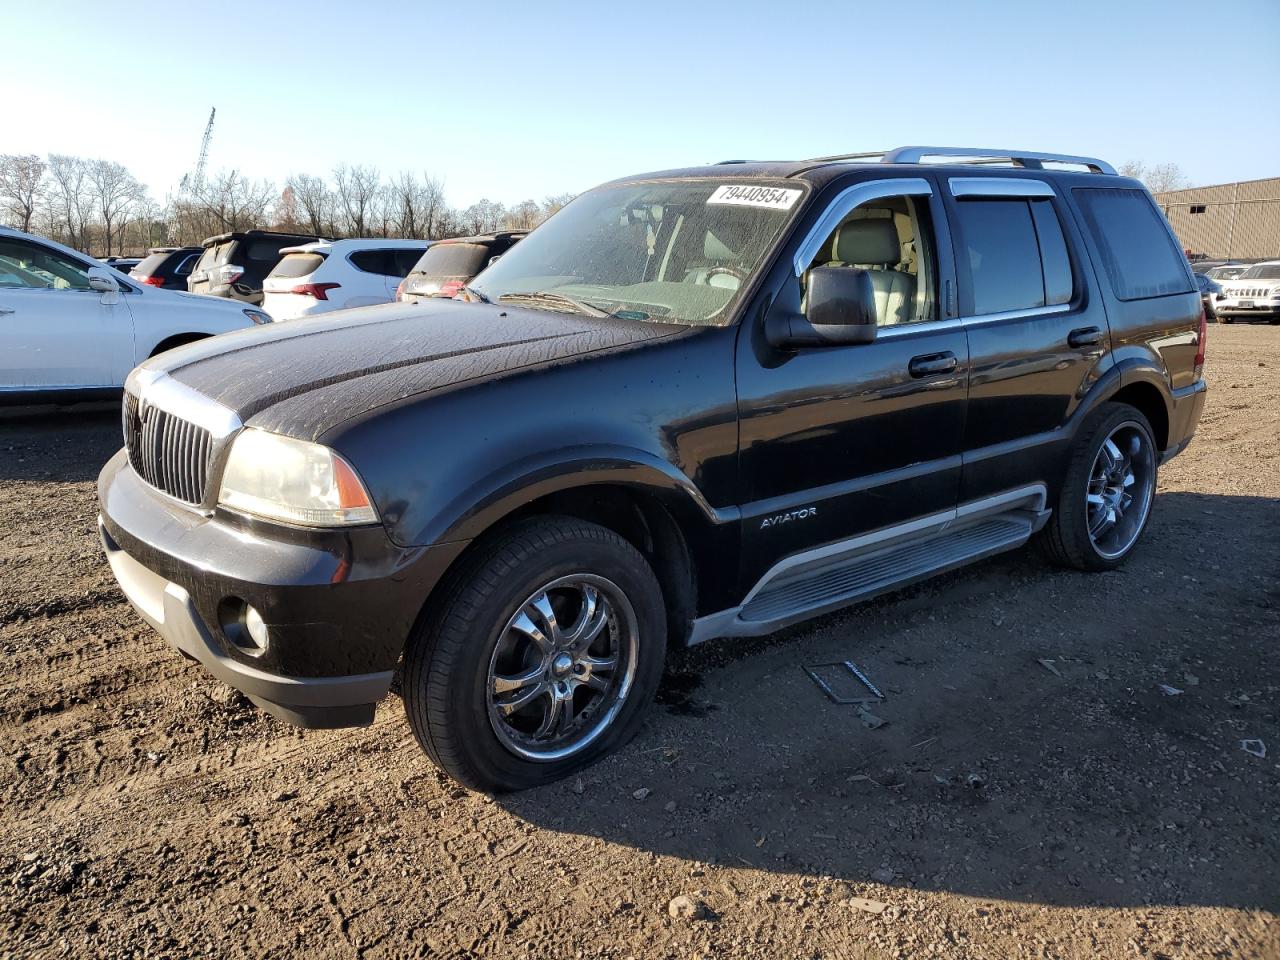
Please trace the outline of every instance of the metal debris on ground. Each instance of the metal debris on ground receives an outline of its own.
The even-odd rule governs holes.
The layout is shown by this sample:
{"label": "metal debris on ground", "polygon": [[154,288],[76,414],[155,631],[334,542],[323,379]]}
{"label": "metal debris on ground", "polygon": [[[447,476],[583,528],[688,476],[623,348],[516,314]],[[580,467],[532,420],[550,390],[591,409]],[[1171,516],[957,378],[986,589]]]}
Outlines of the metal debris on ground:
{"label": "metal debris on ground", "polygon": [[[844,705],[874,703],[885,700],[885,696],[858,666],[851,661],[847,660],[807,665],[802,665],[802,669],[833,703]],[[845,697],[837,693],[830,684],[819,675],[817,671],[826,668],[840,668],[841,667],[862,683],[874,696],[873,698],[863,697]]]}
{"label": "metal debris on ground", "polygon": [[1265,759],[1267,754],[1265,743],[1260,739],[1243,739],[1239,741],[1241,749],[1254,756]]}
{"label": "metal debris on ground", "polygon": [[888,721],[868,711],[864,705],[859,703],[856,710],[858,716],[862,723],[870,729],[878,729],[886,725]]}
{"label": "metal debris on ground", "polygon": [[1062,674],[1055,665],[1055,661],[1051,659],[1039,659],[1038,662],[1047,670],[1059,678],[1063,678]]}
{"label": "metal debris on ground", "polygon": [[1177,696],[1183,694],[1183,690],[1163,683],[1158,685],[1159,690],[1166,696]]}

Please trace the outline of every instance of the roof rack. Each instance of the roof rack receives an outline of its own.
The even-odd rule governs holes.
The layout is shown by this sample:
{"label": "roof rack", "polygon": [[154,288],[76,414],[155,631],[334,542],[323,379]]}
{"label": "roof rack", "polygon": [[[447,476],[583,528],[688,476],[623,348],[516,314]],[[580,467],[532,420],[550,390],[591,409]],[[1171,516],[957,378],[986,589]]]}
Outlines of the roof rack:
{"label": "roof rack", "polygon": [[1095,158],[1053,153],[987,148],[939,147],[931,146],[904,146],[887,151],[855,153],[813,158],[816,161],[874,160],[883,163],[922,164],[926,158],[959,158],[960,163],[980,165],[1012,165],[1029,169],[1043,169],[1046,162],[1083,166],[1093,173],[1116,175],[1116,170],[1109,163]]}

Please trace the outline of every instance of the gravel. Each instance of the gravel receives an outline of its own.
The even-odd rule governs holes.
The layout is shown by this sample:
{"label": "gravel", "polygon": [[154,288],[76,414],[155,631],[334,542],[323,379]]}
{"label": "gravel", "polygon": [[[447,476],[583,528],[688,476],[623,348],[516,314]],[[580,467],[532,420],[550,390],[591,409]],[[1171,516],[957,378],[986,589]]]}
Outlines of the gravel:
{"label": "gravel", "polygon": [[[474,796],[442,777],[416,748],[396,699],[381,706],[371,728],[302,732],[274,721],[178,656],[135,615],[113,584],[96,539],[94,477],[118,443],[118,410],[0,415],[0,641],[6,667],[0,686],[0,956],[692,958],[1274,958],[1280,956],[1280,767],[1273,747],[1280,742],[1280,328],[1235,325],[1210,329],[1208,404],[1196,442],[1164,469],[1148,539],[1122,571],[1093,576],[1051,569],[1030,550],[1014,553],[765,639],[717,643],[673,658],[658,706],[636,741],[575,779],[512,797]],[[853,658],[885,695],[876,728],[822,696],[800,665]]]}

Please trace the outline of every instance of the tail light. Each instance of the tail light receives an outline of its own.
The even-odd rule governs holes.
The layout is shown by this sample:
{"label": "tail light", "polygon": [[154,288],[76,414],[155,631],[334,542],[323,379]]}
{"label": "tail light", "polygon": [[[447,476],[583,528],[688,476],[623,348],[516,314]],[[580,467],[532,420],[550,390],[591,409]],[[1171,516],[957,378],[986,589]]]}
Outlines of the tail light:
{"label": "tail light", "polygon": [[131,275],[131,279],[139,281],[143,284],[158,287],[163,287],[165,281],[162,277],[151,275]]}
{"label": "tail light", "polygon": [[454,280],[444,282],[439,289],[437,296],[444,297],[454,297],[460,292],[465,284],[463,280]]}
{"label": "tail light", "polygon": [[293,294],[311,296],[318,300],[328,301],[327,291],[342,286],[338,283],[331,282],[327,283],[310,283],[297,285],[291,288],[289,292]]}
{"label": "tail light", "polygon": [[219,283],[233,284],[244,272],[244,268],[237,266],[228,264],[217,268],[214,272]]}
{"label": "tail light", "polygon": [[1199,328],[1197,338],[1197,350],[1194,361],[1194,375],[1196,379],[1200,379],[1205,359],[1207,332],[1208,327],[1206,314],[1203,308],[1202,309],[1199,324]]}

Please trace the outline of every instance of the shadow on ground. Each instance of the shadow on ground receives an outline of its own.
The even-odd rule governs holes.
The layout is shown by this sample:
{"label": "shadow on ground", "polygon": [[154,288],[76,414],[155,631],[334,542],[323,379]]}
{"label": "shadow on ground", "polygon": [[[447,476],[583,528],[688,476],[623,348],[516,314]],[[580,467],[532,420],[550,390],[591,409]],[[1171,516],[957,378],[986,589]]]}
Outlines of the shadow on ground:
{"label": "shadow on ground", "polygon": [[[666,678],[654,719],[634,743],[573,781],[498,800],[533,824],[706,863],[902,884],[974,896],[1061,905],[1193,904],[1280,909],[1280,859],[1277,846],[1280,666],[1273,655],[1280,637],[1280,502],[1268,498],[1162,493],[1145,543],[1125,568],[1091,576],[1052,568],[1027,549],[761,641],[720,643],[687,654]],[[853,707],[831,704],[802,671],[801,664],[848,658],[864,669],[887,696],[871,710],[887,724],[871,730]],[[1266,743],[1265,760],[1243,750],[1242,739]]]}

